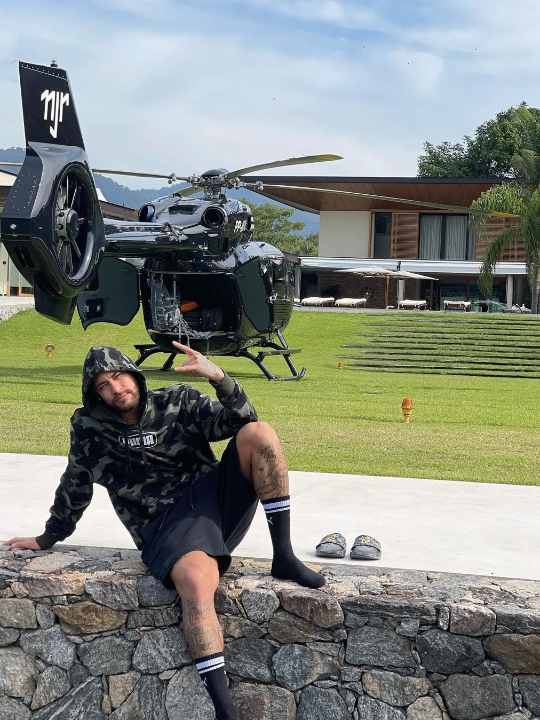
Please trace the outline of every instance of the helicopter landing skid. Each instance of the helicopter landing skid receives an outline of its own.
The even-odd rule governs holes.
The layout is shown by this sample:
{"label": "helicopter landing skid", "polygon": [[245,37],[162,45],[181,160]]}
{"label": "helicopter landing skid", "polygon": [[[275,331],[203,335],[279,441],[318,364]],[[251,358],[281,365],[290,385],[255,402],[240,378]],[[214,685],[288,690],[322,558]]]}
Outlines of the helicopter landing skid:
{"label": "helicopter landing skid", "polygon": [[[286,347],[280,346],[274,343],[267,343],[256,355],[245,349],[241,350],[236,353],[236,357],[244,357],[253,361],[265,375],[268,380],[275,381],[283,381],[298,380],[304,377],[307,368],[303,367],[299,372],[295,366],[290,356],[297,353],[301,352],[301,349],[293,349]],[[265,356],[283,356],[291,372],[291,377],[276,377],[264,363]],[[149,357],[157,353],[162,353],[167,352],[158,346],[151,344],[137,344],[133,346],[138,351],[139,355],[134,364],[138,367]],[[173,366],[176,353],[171,353],[162,366],[160,371],[169,371]],[[284,344],[286,344],[283,337]]]}
{"label": "helicopter landing skid", "polygon": [[[299,380],[304,377],[306,370],[304,366],[299,373],[290,356],[297,353],[301,352],[301,349],[293,349],[280,347],[273,343],[269,343],[266,347],[273,348],[269,350],[264,349],[259,351],[256,355],[244,349],[237,352],[235,356],[249,358],[259,367],[268,380],[275,381],[286,381]],[[278,355],[283,356],[291,372],[291,377],[276,377],[264,363],[264,359],[268,356],[275,356]]]}
{"label": "helicopter landing skid", "polygon": [[[156,353],[160,353],[167,352],[158,346],[147,344],[137,344],[133,346],[139,353],[139,357],[135,360],[135,364],[138,368],[147,358]],[[169,371],[172,367],[174,363],[174,358],[176,357],[176,353],[170,353],[169,356],[162,366],[160,371]]]}
{"label": "helicopter landing skid", "polygon": [[[250,353],[247,349],[243,349],[237,352],[236,356],[245,357],[253,361],[261,370],[268,379],[276,381],[281,380],[285,381],[298,380],[304,377],[307,368],[303,367],[299,373],[290,356],[302,351],[299,349],[290,349],[280,329],[276,329],[276,334],[281,344],[281,346],[271,341],[265,341],[258,346],[262,348],[257,355]],[[291,377],[277,377],[268,369],[264,363],[264,357],[282,355],[284,358],[291,372]],[[271,348],[270,350],[265,348]]]}

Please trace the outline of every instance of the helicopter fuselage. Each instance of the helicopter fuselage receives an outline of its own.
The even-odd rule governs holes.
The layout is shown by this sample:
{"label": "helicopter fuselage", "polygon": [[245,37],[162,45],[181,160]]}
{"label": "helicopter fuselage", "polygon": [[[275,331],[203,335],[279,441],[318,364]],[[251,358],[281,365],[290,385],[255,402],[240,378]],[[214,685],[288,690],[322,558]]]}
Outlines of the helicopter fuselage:
{"label": "helicopter fuselage", "polygon": [[292,314],[294,287],[294,261],[273,246],[253,241],[253,220],[250,208],[242,202],[222,196],[215,198],[195,198],[187,200],[168,195],[144,206],[139,211],[140,222],[117,222],[105,220],[106,245],[103,266],[106,272],[108,257],[129,260],[137,267],[138,281],[129,287],[102,282],[99,270],[96,281],[80,294],[77,305],[84,326],[108,319],[108,309],[130,301],[124,294],[137,292],[143,309],[146,328],[153,342],[165,351],[171,350],[172,341],[179,339],[206,354],[230,354],[255,344],[260,345],[271,341],[272,336],[287,325]]}

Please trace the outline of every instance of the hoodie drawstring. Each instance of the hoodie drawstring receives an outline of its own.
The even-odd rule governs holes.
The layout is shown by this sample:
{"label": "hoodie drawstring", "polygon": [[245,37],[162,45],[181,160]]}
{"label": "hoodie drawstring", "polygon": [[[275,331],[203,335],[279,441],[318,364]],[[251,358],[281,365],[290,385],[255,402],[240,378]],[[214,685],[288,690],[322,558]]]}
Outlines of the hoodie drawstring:
{"label": "hoodie drawstring", "polygon": [[125,453],[127,458],[128,468],[128,473],[131,478],[132,476],[132,470],[131,457],[130,450],[128,442],[128,429],[126,426],[124,429],[124,437]]}
{"label": "hoodie drawstring", "polygon": [[144,438],[140,421],[137,426],[140,442],[141,454],[144,466],[146,471],[149,471],[150,469],[144,445]]}

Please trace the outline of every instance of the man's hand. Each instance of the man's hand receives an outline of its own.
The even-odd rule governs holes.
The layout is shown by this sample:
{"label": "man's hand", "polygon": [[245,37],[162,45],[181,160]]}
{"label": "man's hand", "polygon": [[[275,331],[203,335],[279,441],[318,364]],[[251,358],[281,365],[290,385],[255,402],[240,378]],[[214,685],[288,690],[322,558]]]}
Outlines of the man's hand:
{"label": "man's hand", "polygon": [[184,372],[194,377],[199,376],[204,377],[215,383],[219,383],[224,377],[224,371],[212,362],[205,356],[189,347],[178,342],[173,341],[173,345],[188,356],[181,367],[174,367],[175,371],[180,372]]}
{"label": "man's hand", "polygon": [[9,540],[3,541],[1,545],[9,545],[13,548],[21,548],[35,550],[39,550],[41,549],[37,542],[35,537],[14,537]]}

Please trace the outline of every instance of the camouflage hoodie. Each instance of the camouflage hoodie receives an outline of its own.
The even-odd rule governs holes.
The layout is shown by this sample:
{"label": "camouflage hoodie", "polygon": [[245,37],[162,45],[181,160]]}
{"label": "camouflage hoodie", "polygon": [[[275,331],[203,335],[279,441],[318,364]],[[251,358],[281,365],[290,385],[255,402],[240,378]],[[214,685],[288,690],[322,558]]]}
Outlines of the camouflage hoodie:
{"label": "camouflage hoodie", "polygon": [[[41,548],[46,549],[72,534],[77,522],[92,499],[93,482],[106,488],[118,516],[130,533],[139,549],[142,545],[140,528],[177,501],[197,478],[215,466],[217,461],[208,443],[232,437],[245,423],[257,420],[256,412],[238,382],[226,375],[220,383],[214,385],[218,401],[185,384],[178,384],[153,391],[147,389],[144,375],[126,355],[114,348],[97,346],[90,349],[83,366],[82,394],[84,407],[76,410],[71,420],[70,450],[67,467],[61,479],[44,533],[36,539]],[[129,424],[97,396],[93,388],[93,379],[103,371],[127,371],[134,374],[142,395],[140,419],[137,425]]]}

